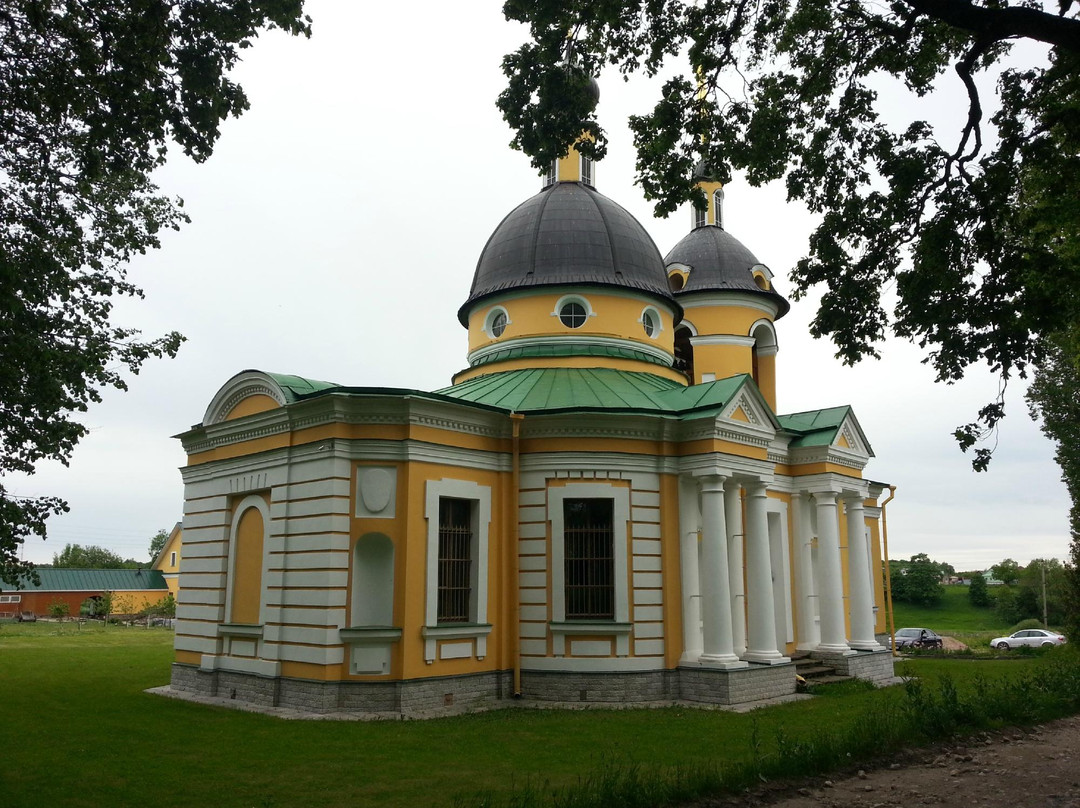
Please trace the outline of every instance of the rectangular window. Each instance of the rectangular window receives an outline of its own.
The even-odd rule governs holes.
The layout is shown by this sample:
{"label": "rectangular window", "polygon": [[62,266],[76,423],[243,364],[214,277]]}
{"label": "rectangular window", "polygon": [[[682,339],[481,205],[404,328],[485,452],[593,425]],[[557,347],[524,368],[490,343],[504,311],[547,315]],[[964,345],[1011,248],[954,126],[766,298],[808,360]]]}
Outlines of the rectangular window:
{"label": "rectangular window", "polygon": [[439,503],[437,623],[469,622],[472,593],[472,584],[473,500],[441,497]]}
{"label": "rectangular window", "polygon": [[613,500],[609,499],[564,499],[564,566],[565,620],[613,620],[615,616],[614,533]]}
{"label": "rectangular window", "polygon": [[593,168],[592,159],[582,156],[580,163],[581,182],[586,185],[590,186],[594,186],[593,177]]}
{"label": "rectangular window", "polygon": [[175,568],[176,564],[176,552],[171,552],[170,555],[170,566]]}

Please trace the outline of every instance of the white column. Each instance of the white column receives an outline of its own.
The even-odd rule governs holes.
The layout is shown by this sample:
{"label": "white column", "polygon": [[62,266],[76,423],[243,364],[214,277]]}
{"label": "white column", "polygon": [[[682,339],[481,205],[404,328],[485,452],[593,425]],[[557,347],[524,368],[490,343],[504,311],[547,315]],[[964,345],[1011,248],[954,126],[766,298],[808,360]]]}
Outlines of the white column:
{"label": "white column", "polygon": [[842,570],[840,556],[836,492],[828,491],[814,493],[817,515],[818,539],[818,556],[820,576],[818,591],[820,611],[820,627],[821,641],[816,650],[823,652],[848,655],[855,653],[849,646],[846,638],[844,618]]}
{"label": "white column", "polygon": [[750,661],[772,664],[791,661],[777,649],[772,569],[766,506],[766,485],[762,482],[752,482],[745,485],[747,510],[746,527],[746,546],[748,581],[748,648],[744,658]]}
{"label": "white column", "polygon": [[813,537],[811,528],[809,495],[805,492],[798,492],[793,494],[791,499],[794,534],[793,542],[795,567],[796,613],[798,636],[797,647],[801,650],[813,650],[820,644],[820,631],[815,618],[815,605],[817,596],[814,581],[812,547]]}
{"label": "white column", "polygon": [[731,598],[732,632],[733,652],[741,657],[746,651],[746,607],[744,577],[744,538],[741,495],[741,486],[732,478],[725,483],[725,510],[727,523],[728,565]]}
{"label": "white column", "polygon": [[697,662],[703,647],[701,628],[700,601],[700,584],[698,554],[698,537],[700,518],[698,499],[698,483],[694,478],[684,475],[679,480],[680,569],[681,575],[683,633],[683,651],[681,663]]}
{"label": "white column", "polygon": [[863,498],[860,493],[845,499],[847,521],[849,602],[851,633],[850,647],[862,650],[882,650],[882,646],[877,643],[874,633],[873,598],[870,567],[865,534],[866,530]]}
{"label": "white column", "polygon": [[733,668],[747,666],[733,653],[730,591],[728,574],[727,533],[724,503],[724,475],[709,474],[701,482],[703,596],[702,600],[704,647],[699,661],[712,667]]}

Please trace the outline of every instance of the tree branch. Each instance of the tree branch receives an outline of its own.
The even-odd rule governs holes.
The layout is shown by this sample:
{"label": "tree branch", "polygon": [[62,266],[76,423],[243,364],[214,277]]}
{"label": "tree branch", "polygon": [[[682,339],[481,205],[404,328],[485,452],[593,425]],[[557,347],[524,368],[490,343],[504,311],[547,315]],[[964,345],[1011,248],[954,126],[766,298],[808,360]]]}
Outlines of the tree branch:
{"label": "tree branch", "polygon": [[975,5],[969,0],[903,0],[906,4],[920,14],[943,22],[991,41],[1018,38],[1026,38],[1046,43],[1070,51],[1080,53],[1080,20],[1060,16],[1031,8],[1017,7],[989,8]]}

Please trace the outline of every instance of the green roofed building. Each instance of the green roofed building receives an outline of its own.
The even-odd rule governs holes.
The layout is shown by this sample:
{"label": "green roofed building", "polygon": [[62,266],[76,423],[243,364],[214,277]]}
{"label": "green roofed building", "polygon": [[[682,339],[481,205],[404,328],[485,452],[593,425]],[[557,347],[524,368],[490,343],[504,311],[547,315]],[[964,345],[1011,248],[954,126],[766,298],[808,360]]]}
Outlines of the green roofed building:
{"label": "green roofed building", "polygon": [[136,569],[78,569],[37,567],[38,584],[29,579],[21,579],[16,587],[0,581],[0,618],[14,618],[20,615],[33,615],[36,619],[48,616],[52,605],[58,603],[67,604],[67,615],[78,617],[82,604],[89,600],[97,600],[106,592],[112,592],[114,603],[113,612],[119,614],[134,614],[161,600],[170,593],[162,571],[148,568]]}
{"label": "green roofed building", "polygon": [[863,473],[874,453],[851,408],[828,400],[820,411],[783,414],[776,401],[778,322],[789,309],[768,267],[723,228],[721,185],[701,176],[707,209],[693,212],[693,228],[665,257],[631,214],[596,190],[595,165],[573,150],[549,170],[539,191],[508,213],[482,248],[471,283],[464,276],[458,319],[467,331],[466,366],[436,392],[342,385],[248,369],[224,383],[197,424],[178,436],[188,455],[173,690],[310,710],[419,715],[495,706],[517,695],[534,701],[743,703],[795,693],[794,657],[807,654],[841,673],[878,681],[892,678],[892,658],[875,637],[885,631],[880,527],[886,487]]}

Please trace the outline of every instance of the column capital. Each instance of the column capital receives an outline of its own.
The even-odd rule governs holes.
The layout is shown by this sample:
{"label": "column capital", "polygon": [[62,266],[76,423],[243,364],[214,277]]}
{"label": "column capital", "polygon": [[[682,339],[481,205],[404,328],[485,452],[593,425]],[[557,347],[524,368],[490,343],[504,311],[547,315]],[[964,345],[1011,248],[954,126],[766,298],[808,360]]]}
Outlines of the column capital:
{"label": "column capital", "polygon": [[726,480],[732,477],[734,473],[729,469],[716,466],[706,468],[696,469],[692,473],[693,479],[700,479],[719,478],[722,480]]}
{"label": "column capital", "polygon": [[811,492],[815,500],[819,502],[823,502],[833,504],[837,502],[840,492],[832,490],[821,490]]}
{"label": "column capital", "polygon": [[845,489],[840,493],[840,497],[846,501],[844,502],[856,502],[861,506],[863,505],[864,501],[867,497],[865,492],[855,489]]}
{"label": "column capital", "polygon": [[767,490],[767,482],[759,479],[747,479],[741,481],[746,493],[747,497],[765,497]]}

